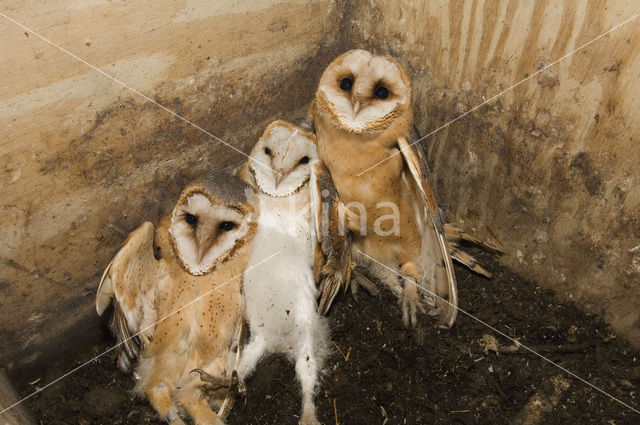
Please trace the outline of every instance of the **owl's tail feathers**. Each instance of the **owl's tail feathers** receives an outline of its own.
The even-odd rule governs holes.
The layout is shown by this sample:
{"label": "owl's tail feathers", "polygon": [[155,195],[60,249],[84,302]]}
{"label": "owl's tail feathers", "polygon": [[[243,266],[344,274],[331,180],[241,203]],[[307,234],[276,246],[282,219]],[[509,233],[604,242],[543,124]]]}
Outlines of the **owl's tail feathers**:
{"label": "owl's tail feathers", "polygon": [[496,254],[503,254],[500,249],[486,242],[480,240],[467,233],[452,223],[445,223],[443,227],[450,253],[453,259],[465,266],[474,272],[489,279],[493,277],[491,273],[478,263],[478,261],[471,255],[460,249],[463,243],[469,243],[489,252]]}
{"label": "owl's tail feathers", "polygon": [[334,252],[330,252],[320,272],[319,300],[318,311],[319,315],[326,315],[328,312],[340,290],[346,291],[349,286],[351,278],[350,252],[341,253],[350,257],[337,259]]}
{"label": "owl's tail feathers", "polygon": [[336,297],[341,290],[346,292],[350,285],[353,266],[351,257],[352,237],[351,232],[344,228],[341,222],[342,205],[325,166],[324,172],[318,180],[318,188],[329,194],[325,198],[320,208],[319,233],[322,238],[318,240],[324,261],[320,269],[319,278],[320,284],[318,290],[319,302],[318,311],[319,315],[326,315]]}

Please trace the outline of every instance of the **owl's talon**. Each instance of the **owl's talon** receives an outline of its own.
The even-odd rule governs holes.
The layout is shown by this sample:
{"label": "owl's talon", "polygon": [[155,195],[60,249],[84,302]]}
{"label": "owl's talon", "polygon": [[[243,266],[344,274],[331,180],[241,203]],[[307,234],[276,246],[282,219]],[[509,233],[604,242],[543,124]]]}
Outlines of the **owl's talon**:
{"label": "owl's talon", "polygon": [[234,383],[237,388],[237,377],[231,379],[214,376],[208,373],[201,369],[197,368],[190,371],[190,373],[196,372],[200,375],[200,379],[203,383],[201,387],[207,391],[215,391],[226,388],[230,389],[234,387]]}
{"label": "owl's talon", "polygon": [[166,419],[167,423],[171,425],[187,425],[184,421],[177,413],[173,412],[168,415]]}
{"label": "owl's talon", "polygon": [[351,279],[350,285],[352,294],[355,298],[359,287],[363,288],[369,295],[373,296],[380,297],[380,291],[376,286],[370,279],[357,269],[353,269]]}
{"label": "owl's talon", "polygon": [[415,285],[407,284],[403,289],[397,302],[402,306],[403,325],[407,329],[415,328],[417,324],[417,314],[419,311],[423,313],[426,311],[420,302],[420,298]]}
{"label": "owl's talon", "polygon": [[321,425],[321,424],[316,417],[315,414],[309,414],[303,414],[299,422],[298,421],[298,425]]}
{"label": "owl's talon", "polygon": [[433,317],[440,315],[444,310],[442,306],[434,306],[436,307],[432,307],[427,310],[426,314]]}

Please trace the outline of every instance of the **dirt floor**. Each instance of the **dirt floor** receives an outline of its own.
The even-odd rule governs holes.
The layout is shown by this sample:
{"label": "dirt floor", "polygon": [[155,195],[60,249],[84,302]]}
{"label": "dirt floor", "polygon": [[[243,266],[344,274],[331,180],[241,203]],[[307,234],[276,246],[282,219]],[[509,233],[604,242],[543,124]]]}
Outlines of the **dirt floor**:
{"label": "dirt floor", "polygon": [[[452,330],[437,330],[429,318],[424,317],[417,333],[402,330],[398,306],[393,297],[385,293],[380,299],[361,293],[357,302],[349,295],[342,298],[330,315],[334,350],[327,363],[317,404],[320,420],[325,424],[378,425],[407,424],[599,424],[616,425],[640,423],[639,415],[551,364],[505,338],[462,312]],[[560,304],[550,292],[494,265],[495,279],[487,280],[456,267],[462,309],[508,335],[636,409],[640,409],[640,353],[614,334],[598,317],[586,315],[570,304]],[[164,424],[145,401],[132,395],[133,379],[117,370],[114,354],[110,353],[29,399],[26,404],[40,424]],[[238,401],[227,422],[232,425],[247,424],[297,424],[300,402],[293,366],[283,358],[274,356],[264,360],[248,386],[247,399]],[[105,336],[104,344],[92,348],[77,359],[68,359],[45,369],[39,382],[15,382],[23,395],[59,377],[114,343]]]}

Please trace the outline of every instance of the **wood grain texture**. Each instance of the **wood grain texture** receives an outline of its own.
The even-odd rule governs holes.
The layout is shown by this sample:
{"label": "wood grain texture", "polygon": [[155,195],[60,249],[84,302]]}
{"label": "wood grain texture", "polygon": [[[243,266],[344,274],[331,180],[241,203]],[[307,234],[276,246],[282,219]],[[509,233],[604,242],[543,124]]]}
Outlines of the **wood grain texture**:
{"label": "wood grain texture", "polygon": [[[156,221],[174,201],[185,183],[212,168],[231,168],[243,159],[240,154],[0,16],[0,56],[3,62],[0,83],[0,246],[0,331],[5,342],[0,350],[0,363],[17,366],[37,361],[41,355],[65,348],[79,349],[56,340],[79,332],[94,333],[98,323],[90,305],[99,275],[128,233],[144,220]],[[249,3],[236,1],[82,1],[40,2],[14,0],[3,2],[0,11],[191,121],[246,153],[271,120],[303,116],[325,62],[318,59],[337,55],[342,38],[343,7],[330,0],[298,1],[264,0]]]}
{"label": "wood grain texture", "polygon": [[[640,346],[640,128],[640,50],[640,18],[635,19],[426,139],[439,199],[454,222],[504,249],[503,263],[528,278],[554,289],[563,299],[572,300],[588,310],[602,315],[621,333]],[[417,126],[425,135],[640,12],[640,5],[633,1],[574,1],[430,0],[386,2],[373,0],[352,3],[350,48],[362,47],[397,57],[408,69],[413,81]]]}

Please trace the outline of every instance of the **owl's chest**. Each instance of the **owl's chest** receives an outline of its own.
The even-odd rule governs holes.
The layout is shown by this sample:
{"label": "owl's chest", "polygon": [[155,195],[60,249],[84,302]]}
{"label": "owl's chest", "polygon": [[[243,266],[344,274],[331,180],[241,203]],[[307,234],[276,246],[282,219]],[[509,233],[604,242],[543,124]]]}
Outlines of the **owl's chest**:
{"label": "owl's chest", "polygon": [[230,259],[217,265],[215,270],[205,276],[194,276],[176,268],[167,283],[162,287],[162,293],[158,307],[158,317],[167,317],[159,323],[154,338],[161,339],[163,344],[178,347],[176,351],[186,354],[205,351],[217,352],[219,348],[228,344],[233,334],[239,315],[241,296],[240,286],[242,273],[247,263],[247,248],[243,247]]}
{"label": "owl's chest", "polygon": [[344,203],[359,202],[369,206],[373,205],[379,202],[396,202],[400,194],[400,183],[403,166],[402,156],[397,154],[398,150],[395,146],[378,139],[367,140],[353,135],[336,133],[318,138],[319,155],[330,170],[334,183]]}

